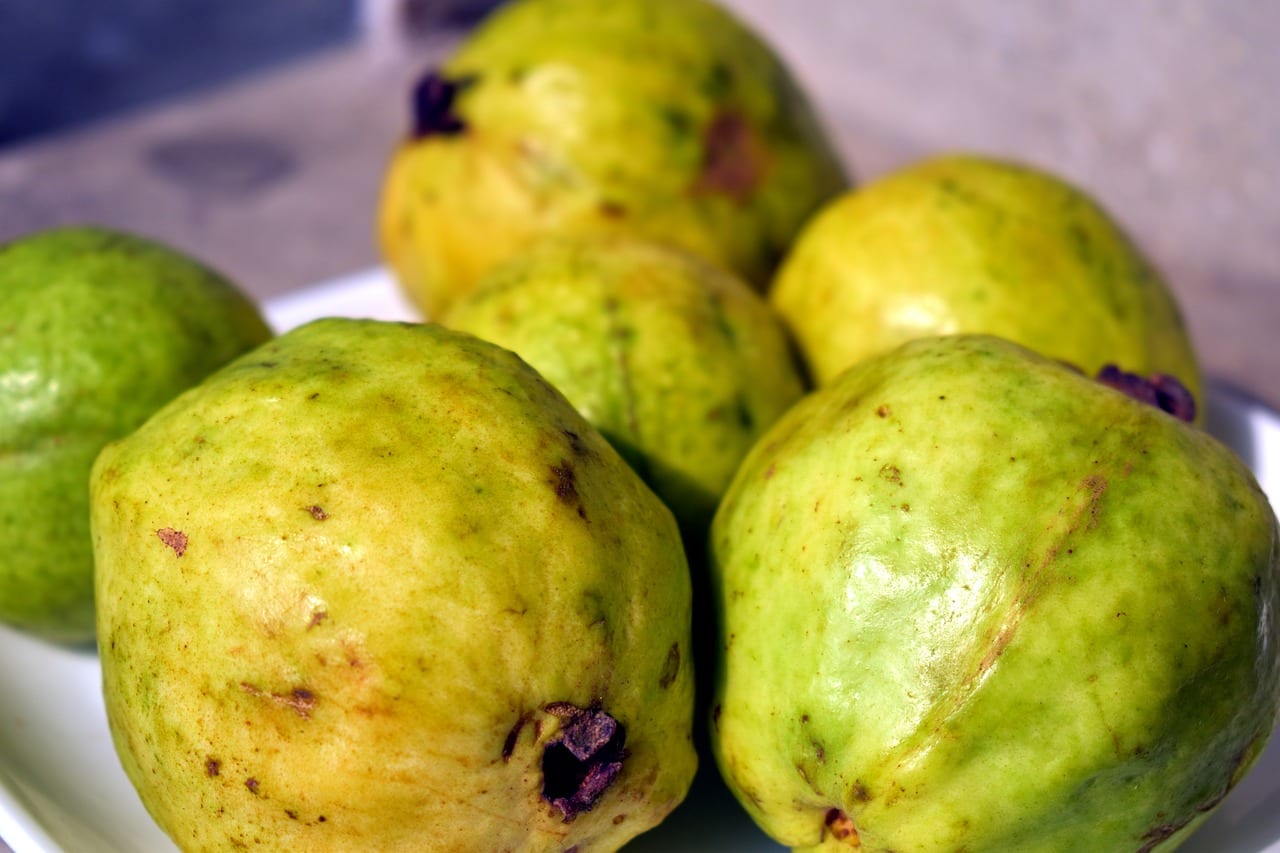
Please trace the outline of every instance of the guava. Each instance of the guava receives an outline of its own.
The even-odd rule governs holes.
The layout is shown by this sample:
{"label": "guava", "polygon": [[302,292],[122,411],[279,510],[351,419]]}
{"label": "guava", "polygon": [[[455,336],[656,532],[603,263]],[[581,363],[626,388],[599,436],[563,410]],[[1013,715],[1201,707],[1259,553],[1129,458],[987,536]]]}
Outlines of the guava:
{"label": "guava", "polygon": [[801,231],[769,290],[769,299],[791,329],[815,381],[823,384],[851,365],[917,337],[966,333],[993,334],[1078,366],[1092,375],[1108,363],[1140,375],[1162,373],[1176,376],[1199,401],[1203,392],[1197,362],[1173,293],[1161,275],[1115,219],[1080,188],[1043,169],[983,156],[956,154],[925,159],[877,179],[826,204]]}
{"label": "guava", "polygon": [[724,648],[712,712],[712,741],[725,779],[750,815],[779,842],[804,851],[1170,851],[1213,811],[1261,753],[1277,719],[1280,543],[1275,515],[1248,469],[1229,449],[1191,423],[996,336],[962,336],[917,339],[853,367],[786,413],[745,459],[713,522],[711,568]]}
{"label": "guava", "polygon": [[676,243],[732,270],[762,290],[801,223],[822,203],[848,187],[850,179],[803,91],[771,47],[729,12],[703,0],[516,0],[501,7],[472,32],[442,67],[426,72],[414,88],[412,133],[395,150],[384,177],[378,223],[380,248],[399,281],[429,317],[438,317],[493,265],[543,235],[628,232]]}
{"label": "guava", "polygon": [[683,250],[630,237],[550,240],[523,251],[497,267],[450,309],[443,322],[516,352],[567,397],[592,424],[596,426],[672,510],[687,536],[702,551],[712,514],[736,468],[755,440],[805,391],[795,358],[779,321],[760,296],[737,277]]}
{"label": "guava", "polygon": [[93,639],[93,569],[89,525],[88,488],[90,467],[101,446],[128,433],[166,402],[236,356],[265,341],[271,335],[254,304],[230,280],[179,251],[141,237],[95,227],[67,227],[32,233],[0,247],[0,476],[0,621],[55,641],[80,642]]}
{"label": "guava", "polygon": [[511,352],[439,326],[328,318],[299,327],[235,361],[101,453],[91,480],[99,630],[107,720],[124,767],[154,819],[186,850],[260,846],[281,850],[611,850],[660,821],[684,796],[694,773],[689,576],[674,518],[604,439],[547,383]]}

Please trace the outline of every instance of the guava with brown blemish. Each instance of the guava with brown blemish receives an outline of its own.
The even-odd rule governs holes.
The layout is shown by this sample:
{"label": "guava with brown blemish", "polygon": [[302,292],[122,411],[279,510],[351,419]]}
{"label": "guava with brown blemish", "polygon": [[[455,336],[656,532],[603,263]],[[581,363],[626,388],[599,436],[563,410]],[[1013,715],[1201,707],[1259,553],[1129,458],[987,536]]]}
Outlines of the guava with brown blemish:
{"label": "guava with brown blemish", "polygon": [[[266,340],[271,334],[255,305],[225,276],[175,249],[135,235],[83,225],[30,233],[0,247],[0,550],[0,621],[56,641],[85,642],[94,637],[93,566],[89,529],[88,478],[92,462],[103,445],[130,432],[158,408],[236,356]],[[171,546],[180,553],[183,546],[175,536]]]}
{"label": "guava with brown blemish", "polygon": [[728,11],[704,0],[518,0],[505,5],[467,37],[443,66],[426,72],[413,89],[410,131],[389,162],[378,211],[379,242],[386,259],[412,298],[435,320],[496,263],[545,236],[629,232],[680,245],[734,271],[762,289],[804,218],[849,185],[845,170],[797,82],[769,46]]}
{"label": "guava with brown blemish", "polygon": [[1171,850],[1211,813],[1257,758],[1275,725],[1279,701],[1280,533],[1270,504],[1242,462],[1214,438],[1166,411],[994,336],[923,338],[862,362],[797,405],[764,436],[737,473],[712,526],[712,579],[723,632],[711,738],[724,776],[752,817],[776,839],[797,849],[891,851],[1018,850]]}
{"label": "guava with brown blemish", "polygon": [[1010,339],[1047,356],[1068,361],[1092,375],[1108,363],[1141,375],[1164,374],[1174,376],[1199,400],[1202,394],[1200,370],[1172,289],[1122,224],[1081,188],[1044,169],[989,157],[954,153],[925,159],[877,179],[827,204],[802,229],[773,282],[768,297],[790,327],[817,383],[827,382],[851,365],[917,337],[963,333],[991,334]]}
{"label": "guava with brown blemish", "polygon": [[690,579],[674,518],[595,429],[549,384],[513,354],[473,337],[426,325],[326,319],[298,329],[228,366],[101,454],[92,483],[93,529],[98,566],[99,635],[108,721],[124,767],[156,821],[187,850],[225,849],[253,838],[269,849],[612,850],[659,822],[685,797],[696,763],[691,737],[693,686],[690,658]]}

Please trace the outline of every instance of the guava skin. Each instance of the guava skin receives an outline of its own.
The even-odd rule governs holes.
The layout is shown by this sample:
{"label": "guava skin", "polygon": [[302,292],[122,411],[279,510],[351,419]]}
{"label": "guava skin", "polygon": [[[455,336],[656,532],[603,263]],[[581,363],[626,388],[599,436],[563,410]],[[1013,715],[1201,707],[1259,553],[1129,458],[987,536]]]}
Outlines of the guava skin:
{"label": "guava skin", "polygon": [[679,245],[733,271],[762,290],[802,222],[820,205],[849,186],[847,174],[800,87],[770,48],[731,14],[703,0],[518,0],[504,5],[472,33],[443,67],[424,76],[415,93],[414,132],[399,146],[388,165],[379,206],[378,235],[383,254],[410,296],[434,320],[496,263],[546,235],[632,233]]}
{"label": "guava skin", "polygon": [[737,277],[685,251],[627,236],[594,240],[547,240],[499,265],[453,307],[443,322],[516,352],[567,397],[620,452],[672,510],[686,535],[702,551],[712,514],[739,463],[760,435],[805,392],[804,385],[784,330],[762,298]]}
{"label": "guava skin", "polygon": [[659,821],[683,799],[693,774],[689,576],[674,519],[609,445],[552,387],[509,351],[438,326],[332,319],[304,325],[236,361],[100,454],[92,482],[99,635],[108,721],[125,769],[154,818],[185,850],[213,850],[248,844],[283,850],[612,850]]}
{"label": "guava skin", "polygon": [[777,841],[801,850],[930,851],[1143,851],[1172,849],[1207,816],[1258,757],[1276,721],[1280,679],[1275,652],[1280,622],[1276,517],[1247,468],[1205,432],[1012,343],[984,335],[917,339],[854,367],[785,414],[745,460],[712,524],[711,569],[724,646],[712,713],[712,741],[723,776],[751,816]]}
{"label": "guava skin", "polygon": [[25,236],[0,247],[0,485],[0,621],[54,641],[81,642],[93,639],[92,553],[89,529],[88,476],[95,457],[104,444],[129,432],[163,404],[239,354],[265,341],[271,334],[254,305],[226,278],[179,252],[137,236],[91,227],[53,229]]}
{"label": "guava skin", "polygon": [[869,183],[827,204],[802,230],[770,288],[769,299],[791,329],[816,382],[826,383],[852,364],[917,337],[963,333],[990,334],[1010,339],[1048,356],[1070,362],[1093,376],[1108,362],[1138,374],[1164,373],[1177,377],[1203,404],[1201,374],[1175,298],[1160,274],[1107,212],[1078,188],[1043,170],[987,157],[955,154],[929,158]]}

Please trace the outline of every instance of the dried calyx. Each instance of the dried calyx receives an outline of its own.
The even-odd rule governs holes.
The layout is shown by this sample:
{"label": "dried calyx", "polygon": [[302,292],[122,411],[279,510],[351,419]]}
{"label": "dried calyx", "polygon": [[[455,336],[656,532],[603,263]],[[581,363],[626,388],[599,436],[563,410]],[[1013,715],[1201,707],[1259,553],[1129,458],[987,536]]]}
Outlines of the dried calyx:
{"label": "dried calyx", "polygon": [[1196,405],[1193,395],[1176,377],[1158,373],[1145,377],[1124,371],[1114,364],[1107,364],[1098,373],[1096,379],[1102,384],[1120,391],[1131,397],[1160,409],[1184,421],[1190,422],[1195,419]]}
{"label": "dried calyx", "polygon": [[583,709],[567,703],[554,703],[545,709],[564,721],[558,736],[545,746],[542,758],[543,783],[542,798],[562,814],[566,823],[592,808],[620,772],[625,755],[625,729],[615,718],[597,707]]}
{"label": "dried calyx", "polygon": [[460,134],[466,129],[465,123],[455,110],[457,94],[471,82],[469,78],[455,80],[447,78],[437,69],[429,69],[418,81],[413,88],[412,99],[413,125],[411,138],[418,139],[438,135],[448,136]]}

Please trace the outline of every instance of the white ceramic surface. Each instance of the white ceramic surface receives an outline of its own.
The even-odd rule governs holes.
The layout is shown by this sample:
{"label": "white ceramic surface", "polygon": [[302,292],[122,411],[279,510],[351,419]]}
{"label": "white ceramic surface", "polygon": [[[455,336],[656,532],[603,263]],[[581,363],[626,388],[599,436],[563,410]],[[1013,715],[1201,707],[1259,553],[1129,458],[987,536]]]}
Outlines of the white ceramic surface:
{"label": "white ceramic surface", "polygon": [[[175,849],[149,818],[122,771],[110,743],[99,687],[100,670],[93,649],[55,647],[0,626],[0,837],[17,853],[158,853]],[[1280,741],[1278,737],[1246,778],[1198,832],[1180,849],[1185,853],[1280,853]],[[658,829],[640,838],[628,849],[637,851],[761,853],[782,850],[756,830],[708,769],[700,775],[690,799]],[[372,270],[276,299],[264,306],[271,323],[280,331],[320,316],[355,316],[412,321],[417,315],[381,270]],[[1232,446],[1253,470],[1275,506],[1280,496],[1280,415],[1226,388],[1210,387],[1208,429]]]}

